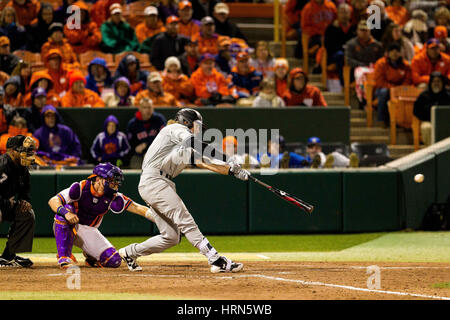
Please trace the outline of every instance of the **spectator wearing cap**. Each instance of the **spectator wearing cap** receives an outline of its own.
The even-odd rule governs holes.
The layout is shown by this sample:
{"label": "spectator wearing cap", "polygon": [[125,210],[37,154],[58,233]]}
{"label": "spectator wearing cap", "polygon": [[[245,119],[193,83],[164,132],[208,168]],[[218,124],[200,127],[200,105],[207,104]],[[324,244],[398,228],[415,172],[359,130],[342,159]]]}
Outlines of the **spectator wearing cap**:
{"label": "spectator wearing cap", "polygon": [[88,74],[86,77],[86,88],[91,90],[95,92],[99,95],[102,95],[103,89],[112,87],[113,81],[110,70],[108,69],[106,61],[102,58],[96,57],[89,63],[88,68]]}
{"label": "spectator wearing cap", "polygon": [[345,43],[356,36],[356,25],[352,24],[351,19],[352,7],[346,3],[339,4],[337,11],[337,19],[326,28],[324,36],[324,45],[327,55],[327,71],[336,73],[339,77],[341,85],[343,85],[344,48]]}
{"label": "spectator wearing cap", "polygon": [[185,45],[188,43],[188,38],[185,37],[178,34],[178,28],[179,18],[175,16],[169,16],[166,21],[166,31],[156,36],[153,41],[152,48],[150,56],[151,62],[157,70],[162,71],[164,68],[164,63],[167,58],[171,56],[178,56],[183,54]]}
{"label": "spectator wearing cap", "polygon": [[413,10],[411,14],[411,19],[404,25],[403,29],[403,33],[412,43],[414,47],[419,51],[428,40],[428,26],[427,24],[428,16],[426,12],[418,9],[419,10]]}
{"label": "spectator wearing cap", "polygon": [[11,43],[11,51],[13,52],[17,50],[26,50],[27,42],[27,34],[25,29],[18,21],[17,15],[15,9],[12,7],[6,7],[1,11],[0,18],[0,35],[6,36],[10,39]]}
{"label": "spectator wearing cap", "polygon": [[250,60],[250,65],[255,68],[255,70],[261,73],[265,77],[273,77],[274,73],[275,59],[270,51],[269,47],[269,43],[266,41],[258,41],[256,45],[255,52],[255,57]]}
{"label": "spectator wearing cap", "polygon": [[285,103],[283,99],[279,96],[277,94],[275,90],[275,81],[271,78],[264,78],[260,84],[260,91],[257,96],[253,102],[252,107],[285,107]]}
{"label": "spectator wearing cap", "polygon": [[215,25],[215,30],[218,34],[231,37],[229,38],[238,38],[242,39],[247,42],[247,39],[237,25],[229,20],[229,8],[227,4],[223,2],[220,2],[215,5],[212,18],[213,17]]}
{"label": "spectator wearing cap", "polygon": [[405,6],[405,0],[393,0],[390,5],[385,8],[386,15],[395,23],[401,26],[402,27],[407,23],[409,18],[409,14],[408,10]]}
{"label": "spectator wearing cap", "polygon": [[236,66],[236,60],[233,56],[231,51],[231,47],[232,43],[230,38],[227,36],[221,36],[218,41],[218,49],[219,51],[216,57],[215,61],[217,66],[217,70],[222,73],[227,78],[231,73],[232,68]]}
{"label": "spectator wearing cap", "polygon": [[431,135],[432,128],[431,123],[431,108],[434,106],[446,106],[450,105],[450,96],[445,86],[449,83],[447,77],[438,72],[432,72],[429,78],[428,88],[419,95],[414,104],[413,114],[421,121],[421,133],[422,139],[425,145],[431,145],[432,142]]}
{"label": "spectator wearing cap", "polygon": [[111,17],[111,6],[114,4],[121,6],[121,4],[125,4],[126,1],[122,0],[97,0],[92,6],[90,10],[90,15],[92,19],[97,25],[98,26],[100,26]]}
{"label": "spectator wearing cap", "polygon": [[215,69],[215,56],[208,53],[201,55],[200,62],[200,67],[191,75],[190,80],[194,87],[197,99],[195,102],[196,105],[213,105],[230,104],[235,102],[230,89],[229,90],[230,82],[222,74]]}
{"label": "spectator wearing cap", "polygon": [[178,7],[178,12],[180,20],[178,27],[178,33],[186,37],[190,38],[194,35],[200,32],[200,21],[192,18],[193,15],[192,4],[189,0],[184,0],[179,2]]}
{"label": "spectator wearing cap", "polygon": [[141,100],[145,98],[151,99],[154,107],[182,107],[181,103],[171,94],[167,92],[163,89],[163,79],[160,73],[155,71],[150,73],[147,80],[147,89],[140,92],[136,95],[135,102],[134,100],[135,105],[139,105]]}
{"label": "spectator wearing cap", "polygon": [[400,47],[402,55],[407,61],[411,62],[414,55],[414,48],[411,42],[407,37],[402,34],[402,30],[400,26],[396,23],[392,23],[387,27],[386,31],[381,40],[383,47],[384,51],[386,51],[390,44],[397,43]]}
{"label": "spectator wearing cap", "polygon": [[241,165],[241,167],[245,169],[254,168],[258,168],[260,164],[259,164],[258,160],[254,156],[247,153],[243,152],[245,150],[238,150],[238,142],[235,136],[225,136],[222,141],[222,149],[224,153],[227,158],[228,163],[232,162]]}
{"label": "spectator wearing cap", "polygon": [[14,116],[18,115],[18,111],[14,108],[7,104],[6,105],[4,100],[5,96],[5,92],[3,86],[0,86],[0,134],[7,132],[10,121],[12,120]]}
{"label": "spectator wearing cap", "polygon": [[131,89],[131,95],[134,96],[140,91],[145,89],[146,87],[147,78],[149,74],[149,72],[145,70],[141,70],[140,65],[140,61],[132,54],[128,54],[121,60],[117,69],[114,74],[114,80],[115,80],[121,77],[125,77],[129,80]]}
{"label": "spectator wearing cap", "polygon": [[18,63],[19,61],[18,57],[13,54],[11,54],[10,47],[10,41],[8,37],[4,36],[0,36],[0,70],[4,72],[10,76],[12,72]]}
{"label": "spectator wearing cap", "polygon": [[60,107],[60,98],[58,94],[54,91],[53,87],[54,87],[52,79],[46,70],[41,70],[33,72],[30,81],[30,89],[28,93],[24,97],[24,107],[28,107],[32,106],[33,101],[32,96],[32,92],[37,88],[41,88],[45,90],[47,99],[45,104],[50,104],[56,107]]}
{"label": "spectator wearing cap", "polygon": [[143,22],[139,23],[136,27],[136,35],[139,42],[141,43],[148,38],[152,37],[157,34],[166,31],[166,29],[163,22],[159,19],[158,14],[158,9],[154,6],[149,6],[145,8],[144,13],[145,17]]}
{"label": "spectator wearing cap", "polygon": [[448,39],[448,32],[446,27],[442,26],[436,26],[434,29],[434,38],[438,39],[440,43],[441,47],[441,52],[442,52],[448,55],[450,54],[450,43]]}
{"label": "spectator wearing cap", "polygon": [[134,96],[131,95],[131,88],[129,80],[125,77],[120,77],[115,80],[113,85],[114,91],[105,95],[103,99],[105,103],[105,107],[130,107],[134,105]]}
{"label": "spectator wearing cap", "polygon": [[308,84],[308,78],[304,71],[300,68],[295,68],[290,71],[288,83],[289,86],[283,97],[287,107],[288,106],[297,106],[316,107],[320,106],[324,107],[328,106],[319,88],[312,85]]}
{"label": "spectator wearing cap", "polygon": [[184,48],[185,52],[182,54],[178,56],[178,58],[181,64],[182,72],[188,76],[189,78],[193,72],[198,68],[200,55],[199,56],[198,47],[198,43],[189,39],[188,39],[186,43]]}
{"label": "spectator wearing cap", "polygon": [[217,0],[192,0],[191,3],[192,3],[193,13],[193,18],[197,20],[200,20],[206,16],[212,16],[215,6],[218,2]]}
{"label": "spectator wearing cap", "polygon": [[27,127],[27,123],[26,119],[22,117],[17,115],[12,119],[10,124],[8,128],[8,132],[1,135],[0,138],[0,154],[4,154],[6,152],[7,148],[6,149],[7,142],[10,137],[14,137],[18,135],[22,135],[27,137],[31,137],[35,142],[37,148],[39,147],[39,143],[38,139],[34,137]]}
{"label": "spectator wearing cap", "polygon": [[375,40],[380,41],[389,26],[393,22],[388,16],[385,11],[385,3],[381,0],[372,0],[370,3],[371,7],[373,5],[378,7],[380,11],[380,26],[371,30],[371,33]]}
{"label": "spectator wearing cap", "polygon": [[97,93],[85,88],[86,82],[85,77],[78,71],[76,70],[70,73],[69,80],[69,89],[66,93],[61,100],[61,107],[104,107],[104,103]]}
{"label": "spectator wearing cap", "polygon": [[97,24],[93,21],[91,21],[89,14],[89,10],[87,4],[82,1],[76,1],[73,5],[80,8],[81,24],[80,28],[69,29],[69,24],[66,23],[64,26],[64,34],[68,42],[71,46],[76,54],[81,54],[93,50],[98,50],[102,39],[101,33]]}
{"label": "spectator wearing cap", "polygon": [[20,92],[20,77],[18,76],[11,76],[4,84],[5,95],[4,98],[4,103],[12,106],[13,107],[22,107],[23,105],[23,96]]}
{"label": "spectator wearing cap", "polygon": [[284,136],[279,136],[278,140],[269,139],[267,145],[267,152],[263,154],[258,154],[257,159],[260,163],[262,167],[281,168],[285,169],[290,168],[301,168],[309,166],[309,164],[306,158],[294,152],[290,152],[286,150],[285,141]]}
{"label": "spectator wearing cap", "polygon": [[135,169],[141,169],[143,159],[146,152],[158,134],[166,125],[166,118],[160,113],[154,111],[152,100],[148,98],[143,98],[137,106],[138,110],[133,118],[128,123],[126,133],[131,149],[129,155],[130,156],[129,163],[130,168]]}
{"label": "spectator wearing cap", "polygon": [[321,38],[324,36],[327,26],[332,23],[335,19],[337,15],[337,10],[335,5],[332,1],[328,0],[310,0],[308,4],[305,5],[301,13],[301,31],[309,36],[309,54],[315,54],[321,45]]}
{"label": "spectator wearing cap", "polygon": [[27,26],[31,24],[31,23],[38,15],[41,5],[40,1],[34,0],[12,0],[7,3],[6,7],[13,7],[17,14],[19,24],[23,26]]}
{"label": "spectator wearing cap", "polygon": [[322,151],[321,139],[318,137],[310,137],[307,142],[307,150],[306,148],[307,155],[306,160],[311,164],[311,168],[322,168],[345,167],[359,167],[359,159],[355,153],[350,154],[349,158],[339,152],[335,151],[327,155],[325,155]]}
{"label": "spectator wearing cap", "polygon": [[240,52],[236,58],[237,62],[236,66],[232,68],[231,75],[231,79],[233,86],[233,96],[238,99],[237,104],[244,106],[245,104],[252,105],[254,99],[259,91],[259,85],[263,78],[262,74],[254,69],[250,64],[250,55],[246,52]]}
{"label": "spectator wearing cap", "polygon": [[192,40],[198,42],[199,52],[201,54],[207,53],[212,54],[218,54],[218,49],[217,45],[219,36],[215,31],[215,27],[214,20],[209,16],[205,16],[201,21],[201,25],[200,32],[193,36]]}
{"label": "spectator wearing cap", "polygon": [[448,78],[450,77],[450,57],[445,54],[441,53],[441,49],[440,45],[439,40],[433,38],[429,40],[428,39],[425,49],[418,53],[413,59],[411,63],[412,75],[413,84],[421,87],[425,89],[428,85],[431,73],[435,71],[439,71],[442,75]]}
{"label": "spectator wearing cap", "polygon": [[77,56],[73,50],[67,39],[64,38],[64,27],[62,23],[53,23],[49,29],[49,37],[47,42],[42,46],[41,51],[41,57],[45,57],[51,49],[59,49],[61,53],[62,57],[62,62],[66,64],[68,68],[79,68],[80,66]]}
{"label": "spectator wearing cap", "polygon": [[26,29],[28,35],[27,46],[26,50],[33,52],[40,52],[42,45],[47,41],[49,36],[48,34],[50,25],[54,22],[56,22],[52,4],[43,2],[41,5],[36,21],[29,25]]}
{"label": "spectator wearing cap", "polygon": [[289,63],[287,59],[285,58],[278,58],[275,60],[274,73],[274,78],[276,90],[276,94],[281,97],[283,97],[288,89],[288,81],[289,67]]}
{"label": "spectator wearing cap", "polygon": [[117,54],[126,51],[137,51],[139,47],[139,43],[134,30],[125,20],[122,16],[122,10],[120,4],[114,4],[110,6],[110,18],[100,26],[102,36],[102,40],[100,47],[103,52]]}
{"label": "spectator wearing cap", "polygon": [[176,100],[180,102],[182,106],[186,106],[192,104],[194,97],[194,88],[188,77],[182,73],[181,64],[177,57],[168,57],[165,62],[165,68],[163,74],[163,90],[168,93],[172,94]]}
{"label": "spectator wearing cap", "polygon": [[68,73],[69,71],[66,65],[62,61],[62,55],[59,49],[50,49],[46,56],[42,57],[44,60],[45,69],[50,77],[53,83],[53,89],[58,96],[62,97],[68,89],[69,81]]}
{"label": "spectator wearing cap", "polygon": [[380,58],[375,64],[374,68],[375,88],[376,88],[375,95],[378,101],[377,114],[378,112],[378,119],[384,127],[389,127],[389,117],[388,106],[387,104],[390,98],[389,89],[397,86],[408,85],[412,84],[412,78],[411,67],[408,61],[403,58],[399,44],[393,42],[388,48],[384,57]]}
{"label": "spectator wearing cap", "polygon": [[45,89],[41,87],[36,87],[31,94],[31,106],[25,109],[23,115],[27,123],[28,130],[33,133],[40,127],[44,124],[42,123],[41,112],[44,106],[47,105],[47,93]]}

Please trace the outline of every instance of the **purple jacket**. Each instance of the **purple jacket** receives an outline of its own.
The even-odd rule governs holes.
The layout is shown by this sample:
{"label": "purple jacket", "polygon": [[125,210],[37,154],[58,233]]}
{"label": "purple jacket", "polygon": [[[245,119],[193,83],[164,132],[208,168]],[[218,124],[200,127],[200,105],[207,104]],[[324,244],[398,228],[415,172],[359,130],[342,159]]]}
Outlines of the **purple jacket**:
{"label": "purple jacket", "polygon": [[[92,157],[96,160],[101,157],[101,162],[111,162],[112,160],[123,159],[129,152],[131,148],[126,136],[122,131],[118,131],[118,127],[119,123],[117,119],[114,115],[109,115],[104,122],[104,131],[99,133],[94,140],[90,150]],[[106,129],[109,122],[114,122],[116,125],[116,131],[111,135],[108,134]]]}
{"label": "purple jacket", "polygon": [[[43,125],[35,131],[34,135],[39,141],[39,147],[38,151],[43,152],[53,160],[63,160],[69,157],[74,157],[81,158],[81,144],[76,134],[67,126],[59,123],[60,116],[55,107],[48,105],[43,108],[41,113]],[[56,123],[54,127],[50,128],[45,124],[44,115],[47,110],[53,110],[56,114]]]}

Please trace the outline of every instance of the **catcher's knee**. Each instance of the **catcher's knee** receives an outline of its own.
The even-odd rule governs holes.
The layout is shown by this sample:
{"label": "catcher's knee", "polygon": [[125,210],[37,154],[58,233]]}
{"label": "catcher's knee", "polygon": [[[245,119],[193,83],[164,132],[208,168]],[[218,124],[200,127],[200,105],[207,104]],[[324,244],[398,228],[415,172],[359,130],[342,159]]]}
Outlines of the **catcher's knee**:
{"label": "catcher's knee", "polygon": [[118,252],[114,247],[111,247],[107,249],[100,255],[100,257],[99,261],[102,266],[108,268],[116,268],[120,266],[122,261],[120,256]]}

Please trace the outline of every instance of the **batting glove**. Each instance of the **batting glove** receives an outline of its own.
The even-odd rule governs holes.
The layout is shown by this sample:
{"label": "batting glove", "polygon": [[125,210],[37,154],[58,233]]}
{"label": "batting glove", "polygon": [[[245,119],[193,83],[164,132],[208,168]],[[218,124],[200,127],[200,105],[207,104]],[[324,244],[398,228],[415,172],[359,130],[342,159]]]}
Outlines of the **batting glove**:
{"label": "batting glove", "polygon": [[228,164],[230,165],[229,174],[234,176],[239,179],[245,181],[247,181],[249,176],[250,176],[250,172],[242,168],[239,164],[232,162]]}

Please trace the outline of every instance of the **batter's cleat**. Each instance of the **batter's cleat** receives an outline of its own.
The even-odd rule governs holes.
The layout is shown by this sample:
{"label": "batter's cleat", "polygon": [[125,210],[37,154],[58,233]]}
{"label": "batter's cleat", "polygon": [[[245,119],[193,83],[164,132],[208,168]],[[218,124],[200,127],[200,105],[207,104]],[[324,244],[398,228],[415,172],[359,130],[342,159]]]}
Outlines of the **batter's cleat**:
{"label": "batter's cleat", "polygon": [[120,248],[118,252],[122,259],[127,265],[128,269],[133,272],[138,271],[142,271],[142,267],[140,267],[137,263],[136,259],[133,258],[128,255],[126,251],[126,248]]}
{"label": "batter's cleat", "polygon": [[222,256],[214,262],[212,263],[210,271],[213,273],[227,272],[231,272],[233,273],[238,272],[242,270],[244,265],[241,263],[237,263],[230,260],[223,256]]}

